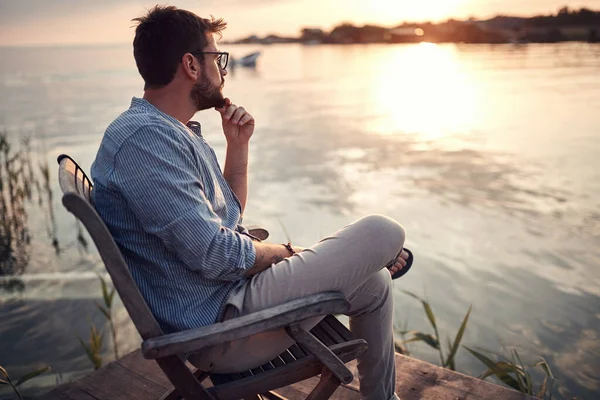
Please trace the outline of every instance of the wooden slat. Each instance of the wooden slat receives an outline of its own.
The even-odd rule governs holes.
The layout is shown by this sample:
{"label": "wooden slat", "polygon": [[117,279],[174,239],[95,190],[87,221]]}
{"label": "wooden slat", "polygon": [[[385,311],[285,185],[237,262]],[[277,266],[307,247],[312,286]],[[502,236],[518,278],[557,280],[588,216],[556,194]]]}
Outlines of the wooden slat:
{"label": "wooden slat", "polygon": [[334,344],[336,344],[334,340],[323,330],[321,326],[317,325],[311,331],[315,337],[328,347]]}
{"label": "wooden slat", "polygon": [[[323,331],[327,333],[328,336],[332,338],[332,340],[336,343],[341,343],[345,341],[348,341],[348,339],[344,339],[340,333],[336,331],[332,325],[331,324],[331,319],[329,318],[324,318],[319,325],[319,326]],[[336,320],[337,321],[334,317],[330,316],[332,318]]]}
{"label": "wooden slat", "polygon": [[[406,356],[396,355],[396,390],[401,400],[416,400],[420,399],[435,400],[533,400],[533,398],[501,386],[447,370]],[[142,361],[137,365],[137,359],[142,360],[139,351],[125,357],[119,361],[91,374],[78,382],[62,385],[39,398],[43,400],[82,400],[115,399],[158,400],[165,389],[160,385],[162,372],[152,367],[152,362],[144,360],[151,367],[144,367]],[[305,399],[318,382],[318,378],[311,378],[276,391],[290,400]],[[350,385],[338,389],[331,399],[358,399],[358,382],[356,378]],[[356,361],[347,364],[356,376]],[[143,377],[138,373],[142,371],[148,374]]]}
{"label": "wooden slat", "polygon": [[288,326],[293,323],[314,317],[326,315],[348,309],[350,305],[340,292],[322,292],[294,300],[269,308],[226,321],[203,327],[147,339],[142,344],[142,351],[145,357],[153,359],[170,355],[182,354],[197,351],[203,348],[225,343],[235,340],[251,336],[258,333]]}
{"label": "wooden slat", "polygon": [[278,356],[278,357],[271,361],[271,364],[276,368],[280,367],[286,364],[281,358],[281,357]]}
{"label": "wooden slat", "polygon": [[97,398],[82,390],[78,388],[71,385],[61,385],[53,390],[38,398],[38,400],[97,400]]}
{"label": "wooden slat", "polygon": [[331,371],[324,369],[321,375],[319,382],[314,389],[309,395],[306,400],[314,400],[329,399],[333,394],[340,386],[341,382],[333,375]]}
{"label": "wooden slat", "polygon": [[91,394],[98,400],[111,399],[117,400],[124,399],[153,400],[159,399],[165,390],[163,386],[157,384],[133,372],[114,361],[95,373],[73,383],[74,387]]}
{"label": "wooden slat", "polygon": [[261,369],[264,371],[268,371],[274,369],[276,369],[275,368],[271,362],[269,362],[261,366]]}
{"label": "wooden slat", "polygon": [[231,376],[227,374],[214,374],[209,377],[215,386],[231,382],[232,380]]}
{"label": "wooden slat", "polygon": [[156,362],[151,360],[144,359],[141,354],[141,351],[138,350],[127,355],[118,360],[117,363],[135,373],[152,381],[157,384],[162,386],[166,389],[172,387],[172,384],[164,374]]}
{"label": "wooden slat", "polygon": [[[314,377],[277,390],[276,392],[289,400],[305,400],[308,395],[319,382],[319,378]],[[330,399],[331,400],[360,400],[360,396],[357,389],[341,386],[336,391]]]}
{"label": "wooden slat", "polygon": [[150,311],[129,271],[127,266],[117,246],[108,229],[91,204],[78,194],[72,193],[67,193],[62,197],[63,205],[82,222],[92,238],[111,277],[113,284],[119,295],[129,315],[137,329],[143,339],[162,335],[162,331]]}
{"label": "wooden slat", "polygon": [[313,355],[317,357],[323,364],[326,368],[330,370],[339,381],[347,384],[353,380],[352,374],[340,359],[327,347],[310,333],[303,329],[297,323],[286,328],[286,330],[290,336],[305,348]]}
{"label": "wooden slat", "polygon": [[294,344],[288,349],[295,359],[297,360],[306,356],[307,353],[296,344]]}
{"label": "wooden slat", "polygon": [[285,363],[289,363],[294,361],[295,359],[293,355],[291,354],[289,350],[287,350],[281,354],[280,357]]}
{"label": "wooden slat", "polygon": [[[438,367],[416,359],[396,354],[396,391],[401,400],[417,400],[421,399],[434,400],[489,400],[493,399],[500,400],[534,400],[534,397],[529,396],[496,384]],[[356,360],[347,365],[357,377]],[[358,380],[354,380],[348,387],[358,390]]]}
{"label": "wooden slat", "polygon": [[[265,372],[258,377],[233,382],[211,388],[209,392],[219,399],[237,399],[249,393],[264,392],[286,386],[291,382],[295,382],[320,373],[322,369],[322,364],[312,355],[304,358],[300,361],[288,364],[278,369]],[[356,341],[351,343],[332,346],[332,350],[344,363],[356,358],[356,354],[364,347],[364,341]]]}
{"label": "wooden slat", "polygon": [[331,315],[328,316],[323,319],[326,323],[346,341],[354,340],[355,336],[350,332],[346,326],[341,323],[338,319]]}
{"label": "wooden slat", "polygon": [[245,371],[239,374],[244,378],[248,377],[253,376],[251,372],[249,371]]}

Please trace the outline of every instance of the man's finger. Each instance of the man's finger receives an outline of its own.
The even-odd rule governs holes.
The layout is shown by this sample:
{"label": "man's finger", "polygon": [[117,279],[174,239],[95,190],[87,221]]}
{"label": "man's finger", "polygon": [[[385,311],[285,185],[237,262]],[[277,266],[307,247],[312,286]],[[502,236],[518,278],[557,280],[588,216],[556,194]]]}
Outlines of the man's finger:
{"label": "man's finger", "polygon": [[254,119],[252,115],[248,113],[247,113],[240,119],[239,124],[241,126],[242,126],[251,121],[254,121]]}
{"label": "man's finger", "polygon": [[225,120],[230,120],[237,108],[238,107],[233,104],[230,104],[227,108],[225,112],[222,114],[222,118],[227,119]]}
{"label": "man's finger", "polygon": [[242,107],[240,107],[236,109],[229,121],[234,124],[238,124],[239,121],[247,114],[246,110]]}

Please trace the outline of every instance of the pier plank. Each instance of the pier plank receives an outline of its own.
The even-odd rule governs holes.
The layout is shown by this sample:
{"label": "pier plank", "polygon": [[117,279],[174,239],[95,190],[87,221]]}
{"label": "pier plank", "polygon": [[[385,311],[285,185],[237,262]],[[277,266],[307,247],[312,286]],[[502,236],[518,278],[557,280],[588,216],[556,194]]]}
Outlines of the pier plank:
{"label": "pier plank", "polygon": [[[115,399],[159,400],[170,385],[169,382],[155,362],[144,359],[138,350],[75,382],[62,385],[39,398],[39,400],[92,400]],[[435,366],[419,360],[396,354],[396,390],[401,400],[416,400],[420,399],[437,400],[533,400],[534,398],[495,384]],[[277,393],[291,400],[305,399],[318,381],[318,376],[278,390]],[[340,387],[333,395],[332,400],[359,400],[356,362],[350,362],[348,366],[356,378],[350,385]]]}

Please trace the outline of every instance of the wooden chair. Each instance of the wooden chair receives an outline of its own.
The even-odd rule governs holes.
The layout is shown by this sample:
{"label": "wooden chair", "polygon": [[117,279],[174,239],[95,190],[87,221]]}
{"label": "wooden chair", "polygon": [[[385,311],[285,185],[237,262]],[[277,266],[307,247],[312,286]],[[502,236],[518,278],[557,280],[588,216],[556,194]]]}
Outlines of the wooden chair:
{"label": "wooden chair", "polygon": [[[94,242],[116,289],[129,315],[143,340],[141,347],[144,358],[155,360],[174,387],[161,399],[177,399],[182,397],[189,400],[233,399],[259,399],[261,394],[268,399],[283,399],[271,391],[321,374],[320,380],[307,399],[328,399],[341,383],[348,384],[353,380],[353,375],[344,364],[366,352],[367,344],[363,339],[356,339],[346,327],[330,314],[339,314],[348,310],[349,304],[339,292],[325,292],[292,301],[248,315],[196,329],[169,334],[164,334],[137,287],[121,254],[108,229],[93,207],[90,196],[93,189],[92,183],[75,161],[67,155],[58,156],[59,169],[59,183],[64,194],[62,200],[65,207],[83,223]],[[246,372],[227,374],[214,374],[189,368],[181,355],[271,330],[283,328],[295,340],[295,344],[271,362]],[[299,326],[299,321],[316,316],[327,316],[309,332]],[[201,383],[208,377],[214,386],[209,387]]]}

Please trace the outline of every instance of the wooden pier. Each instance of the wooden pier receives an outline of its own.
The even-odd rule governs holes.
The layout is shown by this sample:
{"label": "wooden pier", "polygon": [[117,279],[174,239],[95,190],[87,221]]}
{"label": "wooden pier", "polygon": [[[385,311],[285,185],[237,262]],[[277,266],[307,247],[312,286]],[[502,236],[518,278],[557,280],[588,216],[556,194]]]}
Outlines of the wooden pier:
{"label": "wooden pier", "polygon": [[[62,385],[39,398],[39,400],[122,400],[126,399],[147,400],[159,400],[171,385],[155,362],[144,359],[138,350],[126,356],[75,382]],[[401,400],[416,400],[420,399],[435,400],[533,400],[534,398],[492,383],[451,371],[408,357],[396,354],[396,390]],[[304,399],[319,380],[315,377],[278,390],[278,394],[292,400]],[[351,385],[339,387],[331,399],[345,399],[360,400],[358,389],[358,378]],[[350,363],[351,368],[356,376],[356,363]]]}

